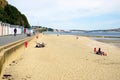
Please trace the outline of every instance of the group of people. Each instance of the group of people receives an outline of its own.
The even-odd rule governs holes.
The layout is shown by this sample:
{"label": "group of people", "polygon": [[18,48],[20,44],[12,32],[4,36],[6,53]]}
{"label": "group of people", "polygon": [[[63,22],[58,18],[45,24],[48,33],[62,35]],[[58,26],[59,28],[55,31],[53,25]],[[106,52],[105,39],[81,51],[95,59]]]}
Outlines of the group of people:
{"label": "group of people", "polygon": [[94,53],[98,55],[108,56],[107,55],[107,54],[100,50],[102,49],[100,47],[98,50],[97,52],[95,47],[94,49]]}

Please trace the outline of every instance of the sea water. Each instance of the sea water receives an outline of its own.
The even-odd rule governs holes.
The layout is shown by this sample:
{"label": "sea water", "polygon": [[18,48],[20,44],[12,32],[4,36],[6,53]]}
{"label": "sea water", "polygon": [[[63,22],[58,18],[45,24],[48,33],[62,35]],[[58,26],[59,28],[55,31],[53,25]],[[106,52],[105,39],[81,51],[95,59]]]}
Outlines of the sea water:
{"label": "sea water", "polygon": [[71,35],[84,36],[88,36],[94,40],[95,40],[107,43],[112,44],[113,44],[118,47],[120,47],[120,32],[43,32],[46,34],[54,34],[58,35],[56,34],[63,35]]}
{"label": "sea water", "polygon": [[116,37],[120,38],[120,32],[45,32],[43,33],[50,34],[55,34],[68,35],[76,35],[89,36],[102,36],[106,37],[107,36],[112,37]]}

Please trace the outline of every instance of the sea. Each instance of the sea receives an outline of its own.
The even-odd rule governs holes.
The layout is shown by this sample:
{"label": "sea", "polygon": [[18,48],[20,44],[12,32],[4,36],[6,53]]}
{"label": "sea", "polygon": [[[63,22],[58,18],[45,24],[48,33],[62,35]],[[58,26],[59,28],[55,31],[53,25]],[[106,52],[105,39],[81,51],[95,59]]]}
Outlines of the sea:
{"label": "sea", "polygon": [[111,38],[109,37],[114,38],[112,37],[116,38],[120,38],[120,32],[47,32],[49,31],[43,33],[48,34],[54,34],[67,35],[74,35],[87,36],[99,37],[103,36],[101,37],[107,37]]}
{"label": "sea", "polygon": [[74,32],[44,32],[44,34],[50,34],[63,35],[72,35],[81,36],[85,36],[89,37],[94,40],[95,40],[106,43],[114,45],[120,48],[120,32],[81,32],[77,31],[79,32],[76,31]]}

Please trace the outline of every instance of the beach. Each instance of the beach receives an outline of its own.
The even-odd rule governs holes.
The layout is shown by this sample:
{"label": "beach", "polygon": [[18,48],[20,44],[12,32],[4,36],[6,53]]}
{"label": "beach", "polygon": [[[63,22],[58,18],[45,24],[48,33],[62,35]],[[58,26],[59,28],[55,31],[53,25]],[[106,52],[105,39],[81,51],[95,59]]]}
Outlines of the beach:
{"label": "beach", "polygon": [[[11,55],[11,56],[7,61],[3,71],[3,75],[11,75],[8,77],[2,76],[1,80],[9,80],[7,79],[14,80],[120,80],[120,48],[115,46],[111,44],[104,43],[96,41],[88,37],[79,36],[67,35],[61,35],[39,34],[39,38],[37,40],[36,37],[28,43],[28,47],[26,49],[24,46],[22,47]],[[94,52],[94,48],[100,48],[108,55],[106,56],[96,55]],[[45,47],[41,48],[35,48],[36,42],[35,44],[36,40],[38,42],[43,42],[45,43]],[[75,38],[78,37],[77,39]]]}

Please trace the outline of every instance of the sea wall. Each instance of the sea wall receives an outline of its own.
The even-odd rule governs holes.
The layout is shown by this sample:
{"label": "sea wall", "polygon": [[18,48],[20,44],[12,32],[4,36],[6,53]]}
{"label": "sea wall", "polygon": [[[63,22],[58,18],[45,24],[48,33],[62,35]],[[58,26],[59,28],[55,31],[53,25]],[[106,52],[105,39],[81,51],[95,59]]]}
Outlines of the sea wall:
{"label": "sea wall", "polygon": [[23,39],[9,44],[4,46],[0,47],[0,78],[1,76],[4,65],[6,61],[12,53],[21,47],[25,45],[23,44],[27,41],[28,42],[33,39],[33,37],[30,37]]}

